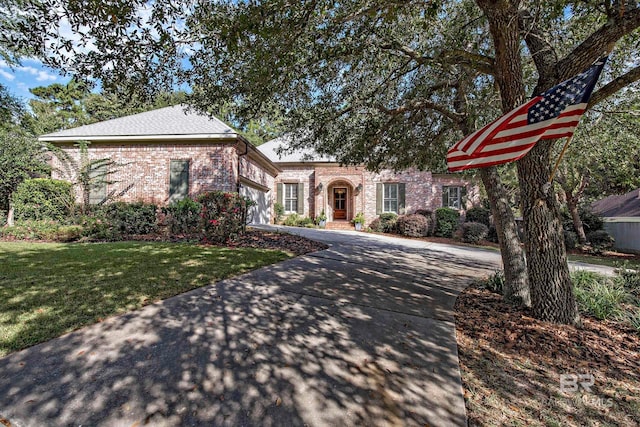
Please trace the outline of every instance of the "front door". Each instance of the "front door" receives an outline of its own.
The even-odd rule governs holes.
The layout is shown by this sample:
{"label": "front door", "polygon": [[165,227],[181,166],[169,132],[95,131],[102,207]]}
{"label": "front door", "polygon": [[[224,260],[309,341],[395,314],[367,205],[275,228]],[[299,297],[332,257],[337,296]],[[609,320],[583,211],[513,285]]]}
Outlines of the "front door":
{"label": "front door", "polygon": [[347,188],[334,188],[333,193],[334,198],[333,215],[334,220],[346,219],[347,215],[346,205],[347,195]]}

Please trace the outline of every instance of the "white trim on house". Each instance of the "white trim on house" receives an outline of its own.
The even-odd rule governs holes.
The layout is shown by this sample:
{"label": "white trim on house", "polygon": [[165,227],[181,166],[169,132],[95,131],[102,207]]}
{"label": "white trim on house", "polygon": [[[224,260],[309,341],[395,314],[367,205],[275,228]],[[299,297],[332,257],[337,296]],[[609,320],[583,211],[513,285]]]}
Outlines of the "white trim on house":
{"label": "white trim on house", "polygon": [[208,140],[228,140],[234,143],[239,134],[217,134],[187,135],[163,135],[122,135],[106,136],[102,135],[66,136],[43,136],[38,138],[39,141],[54,142],[66,142],[89,141],[110,141],[114,142],[133,141],[156,141],[160,140],[177,141]]}
{"label": "white trim on house", "polygon": [[640,223],[640,217],[604,217],[602,218],[604,222],[619,223]]}

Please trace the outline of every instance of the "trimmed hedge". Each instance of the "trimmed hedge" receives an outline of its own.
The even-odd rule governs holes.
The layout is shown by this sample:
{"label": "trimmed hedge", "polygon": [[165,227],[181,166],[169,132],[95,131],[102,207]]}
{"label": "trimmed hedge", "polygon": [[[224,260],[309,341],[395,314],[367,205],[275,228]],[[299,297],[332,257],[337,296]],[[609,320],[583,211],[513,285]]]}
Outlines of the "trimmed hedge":
{"label": "trimmed hedge", "polygon": [[16,221],[35,220],[63,220],[68,217],[74,204],[74,197],[71,183],[65,181],[43,178],[27,179],[20,184],[12,196],[12,201]]}
{"label": "trimmed hedge", "polygon": [[398,219],[398,215],[394,213],[382,213],[378,218],[374,219],[370,225],[371,230],[377,232],[394,233],[396,230],[396,224]]}
{"label": "trimmed hedge", "polygon": [[166,216],[165,220],[169,227],[169,231],[171,235],[182,235],[191,236],[199,233],[202,205],[199,203],[189,198],[185,198],[181,200],[173,202],[166,207],[162,208],[162,211]]}
{"label": "trimmed hedge", "polygon": [[410,215],[405,215],[398,217],[396,224],[397,231],[400,234],[412,237],[422,237],[428,235],[430,227],[430,220],[424,216],[419,214],[412,214]]}
{"label": "trimmed hedge", "polygon": [[457,210],[449,208],[444,207],[436,209],[435,214],[436,219],[435,228],[435,235],[439,237],[452,237],[454,233],[458,229],[460,218],[460,214]]}
{"label": "trimmed hedge", "polygon": [[234,239],[245,231],[247,212],[249,208],[256,203],[236,193],[217,191],[201,194],[196,200],[202,205],[201,216],[201,223],[204,243],[223,243]]}
{"label": "trimmed hedge", "polygon": [[467,222],[462,225],[462,240],[467,243],[478,244],[479,242],[487,237],[489,229],[485,224],[477,222]]}
{"label": "trimmed hedge", "polygon": [[157,209],[156,205],[139,202],[130,203],[122,202],[117,202],[104,205],[101,210],[106,219],[110,224],[115,234],[119,236],[149,234],[157,231],[156,213]]}
{"label": "trimmed hedge", "polygon": [[484,224],[488,227],[491,225],[490,221],[490,217],[491,213],[490,210],[483,207],[478,206],[470,208],[466,211],[465,220],[467,222],[472,222]]}

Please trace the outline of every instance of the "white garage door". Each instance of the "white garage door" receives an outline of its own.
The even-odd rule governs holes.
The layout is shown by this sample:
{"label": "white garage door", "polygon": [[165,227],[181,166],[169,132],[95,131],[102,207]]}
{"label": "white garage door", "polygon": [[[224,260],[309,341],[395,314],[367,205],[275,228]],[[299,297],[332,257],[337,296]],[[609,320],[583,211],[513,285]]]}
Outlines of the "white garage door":
{"label": "white garage door", "polygon": [[269,213],[270,202],[268,193],[256,188],[249,187],[243,183],[240,192],[241,195],[249,198],[258,204],[250,208],[248,215],[249,223],[252,224],[269,224],[270,217]]}

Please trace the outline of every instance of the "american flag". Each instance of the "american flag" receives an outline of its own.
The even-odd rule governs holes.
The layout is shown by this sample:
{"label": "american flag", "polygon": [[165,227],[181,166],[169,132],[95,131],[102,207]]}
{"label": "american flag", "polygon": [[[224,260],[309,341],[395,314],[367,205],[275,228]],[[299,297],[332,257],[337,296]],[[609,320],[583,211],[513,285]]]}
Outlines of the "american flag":
{"label": "american flag", "polygon": [[594,63],[589,69],[578,75],[559,84],[508,113],[458,142],[447,153],[448,170],[452,172],[501,164],[518,160],[529,152],[536,142],[542,139],[553,139],[572,136],[587,105],[591,94],[606,61],[606,57]]}

